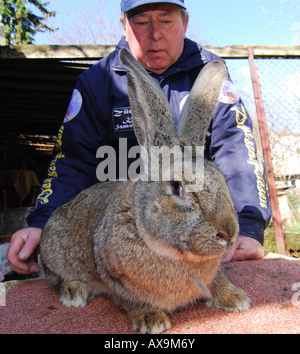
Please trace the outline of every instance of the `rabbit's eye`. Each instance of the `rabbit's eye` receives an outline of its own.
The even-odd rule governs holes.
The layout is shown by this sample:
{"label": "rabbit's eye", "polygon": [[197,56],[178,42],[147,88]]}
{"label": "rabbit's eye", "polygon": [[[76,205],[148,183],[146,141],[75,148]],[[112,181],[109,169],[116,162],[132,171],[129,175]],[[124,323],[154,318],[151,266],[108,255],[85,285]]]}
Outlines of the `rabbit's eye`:
{"label": "rabbit's eye", "polygon": [[180,182],[174,181],[172,182],[171,183],[172,191],[174,195],[182,195],[183,191],[183,188]]}

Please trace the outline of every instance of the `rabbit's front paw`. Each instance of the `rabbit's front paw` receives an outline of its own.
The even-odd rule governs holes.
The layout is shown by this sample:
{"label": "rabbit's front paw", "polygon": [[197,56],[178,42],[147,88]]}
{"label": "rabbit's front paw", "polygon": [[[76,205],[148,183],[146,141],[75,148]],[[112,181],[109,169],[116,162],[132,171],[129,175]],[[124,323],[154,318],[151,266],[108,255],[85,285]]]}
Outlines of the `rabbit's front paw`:
{"label": "rabbit's front paw", "polygon": [[232,285],[232,287],[221,293],[213,297],[213,299],[207,301],[206,304],[208,306],[212,306],[224,309],[224,310],[229,311],[239,312],[247,310],[250,308],[250,304],[251,302],[249,298],[244,291]]}
{"label": "rabbit's front paw", "polygon": [[165,312],[159,310],[151,309],[139,309],[141,310],[130,311],[129,315],[133,325],[133,329],[143,334],[159,334],[170,329],[171,328],[171,324],[169,319]]}
{"label": "rabbit's front paw", "polygon": [[65,306],[70,307],[84,307],[87,305],[87,301],[89,296],[89,288],[86,283],[85,283],[81,281],[73,281],[71,282],[66,282],[62,283],[60,290],[60,296],[61,294],[60,300]]}

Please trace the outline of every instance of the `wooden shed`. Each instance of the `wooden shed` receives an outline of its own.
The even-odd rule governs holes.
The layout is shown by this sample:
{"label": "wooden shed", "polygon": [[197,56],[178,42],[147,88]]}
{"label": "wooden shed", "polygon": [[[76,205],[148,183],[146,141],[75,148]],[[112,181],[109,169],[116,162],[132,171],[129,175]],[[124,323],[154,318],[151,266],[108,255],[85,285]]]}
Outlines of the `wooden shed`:
{"label": "wooden shed", "polygon": [[[23,46],[0,46],[0,168],[0,213],[4,210],[8,210],[31,205],[42,181],[45,177],[52,156],[52,152],[58,130],[64,118],[78,75],[88,68],[94,63],[114,50],[115,46],[45,46],[25,45]],[[0,215],[0,234],[3,233],[3,222]],[[24,190],[30,190],[25,196]]]}

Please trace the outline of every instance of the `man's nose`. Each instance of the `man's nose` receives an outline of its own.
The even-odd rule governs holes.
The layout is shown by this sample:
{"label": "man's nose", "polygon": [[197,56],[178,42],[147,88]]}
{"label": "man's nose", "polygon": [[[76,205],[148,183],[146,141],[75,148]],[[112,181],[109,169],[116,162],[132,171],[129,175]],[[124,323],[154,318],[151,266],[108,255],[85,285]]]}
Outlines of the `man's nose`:
{"label": "man's nose", "polygon": [[152,39],[156,42],[160,40],[162,36],[160,25],[158,21],[152,21],[151,24],[150,33],[151,39]]}

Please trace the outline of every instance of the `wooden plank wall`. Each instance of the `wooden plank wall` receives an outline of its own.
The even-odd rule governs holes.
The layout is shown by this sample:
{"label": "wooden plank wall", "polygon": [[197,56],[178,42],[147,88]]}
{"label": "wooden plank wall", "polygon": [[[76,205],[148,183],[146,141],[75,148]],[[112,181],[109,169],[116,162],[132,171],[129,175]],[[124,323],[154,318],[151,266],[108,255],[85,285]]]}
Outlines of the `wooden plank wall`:
{"label": "wooden plank wall", "polygon": [[[106,56],[114,50],[116,46],[114,45],[64,45],[60,46],[56,45],[44,45],[40,46],[34,45],[19,45],[15,46],[8,46],[0,47],[0,59],[46,59],[69,60],[96,60],[105,56]],[[280,56],[285,57],[300,57],[300,46],[258,46],[252,45],[254,51],[254,55],[260,57],[276,57]],[[226,59],[227,58],[235,59],[248,58],[248,46],[242,45],[233,45],[224,47],[204,46],[204,48]]]}
{"label": "wooden plank wall", "polygon": [[116,47],[115,45],[55,45],[18,45],[14,46],[4,46],[0,47],[0,59],[45,59],[68,60],[96,60],[105,56],[111,53]]}

